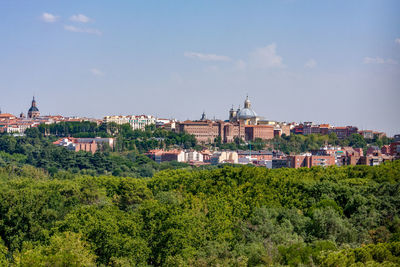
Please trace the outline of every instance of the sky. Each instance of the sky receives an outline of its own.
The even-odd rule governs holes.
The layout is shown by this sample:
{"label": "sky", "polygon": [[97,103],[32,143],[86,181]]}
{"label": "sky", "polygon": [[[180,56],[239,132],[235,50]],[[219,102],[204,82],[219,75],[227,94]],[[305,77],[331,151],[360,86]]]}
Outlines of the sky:
{"label": "sky", "polygon": [[389,136],[400,132],[400,1],[375,0],[315,1],[282,0],[278,1],[227,0],[211,1],[177,0],[173,1],[97,0],[70,0],[66,1],[42,0],[0,0],[0,108],[3,113],[27,113],[33,94],[43,115],[83,116],[101,118],[106,115],[148,114],[164,118],[199,119],[204,110],[208,118],[227,119],[229,108],[242,106],[247,93],[257,114],[275,121],[328,123],[338,126],[354,125],[362,129],[385,131]]}

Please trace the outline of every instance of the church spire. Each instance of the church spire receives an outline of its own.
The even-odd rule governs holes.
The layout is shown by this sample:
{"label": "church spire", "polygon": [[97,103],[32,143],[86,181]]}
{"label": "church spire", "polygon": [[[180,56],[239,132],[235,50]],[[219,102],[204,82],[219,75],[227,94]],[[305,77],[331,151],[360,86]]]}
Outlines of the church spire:
{"label": "church spire", "polygon": [[249,99],[248,95],[247,93],[246,99],[244,103],[244,108],[250,109],[249,108],[251,107],[251,103]]}

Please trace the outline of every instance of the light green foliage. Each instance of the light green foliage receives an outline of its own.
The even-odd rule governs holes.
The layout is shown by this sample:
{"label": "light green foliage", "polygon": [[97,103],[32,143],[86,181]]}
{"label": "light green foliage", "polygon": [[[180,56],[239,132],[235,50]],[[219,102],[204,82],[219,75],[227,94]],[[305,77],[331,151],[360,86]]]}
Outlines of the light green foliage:
{"label": "light green foliage", "polygon": [[15,258],[15,265],[24,267],[37,266],[96,266],[95,261],[96,257],[90,249],[88,243],[82,240],[80,234],[65,232],[52,236],[50,239],[49,245],[35,245],[31,243],[25,243],[21,253],[16,253]]}

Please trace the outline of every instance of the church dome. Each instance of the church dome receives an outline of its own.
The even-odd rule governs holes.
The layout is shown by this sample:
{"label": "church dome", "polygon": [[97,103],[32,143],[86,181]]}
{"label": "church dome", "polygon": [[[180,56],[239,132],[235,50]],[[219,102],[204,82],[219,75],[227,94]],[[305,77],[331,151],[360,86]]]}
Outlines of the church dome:
{"label": "church dome", "polygon": [[257,114],[251,108],[251,103],[247,95],[245,102],[244,100],[244,108],[242,109],[237,113],[238,119],[242,119],[245,120],[255,118],[257,117]]}
{"label": "church dome", "polygon": [[242,120],[251,119],[257,117],[257,114],[250,108],[245,108],[240,110],[237,116],[238,116],[238,119],[244,119]]}
{"label": "church dome", "polygon": [[29,108],[31,109],[28,110],[29,113],[29,111],[32,112],[38,112],[39,111],[37,107],[33,106]]}

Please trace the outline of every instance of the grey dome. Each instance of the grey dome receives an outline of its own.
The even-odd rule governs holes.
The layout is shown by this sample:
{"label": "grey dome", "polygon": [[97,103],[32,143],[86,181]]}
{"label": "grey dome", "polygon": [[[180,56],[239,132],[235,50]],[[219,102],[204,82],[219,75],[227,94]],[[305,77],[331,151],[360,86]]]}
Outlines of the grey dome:
{"label": "grey dome", "polygon": [[37,107],[33,106],[27,111],[34,112],[39,111]]}
{"label": "grey dome", "polygon": [[240,110],[237,116],[238,116],[238,119],[251,119],[257,117],[257,115],[252,109],[248,108],[243,108],[245,109]]}

